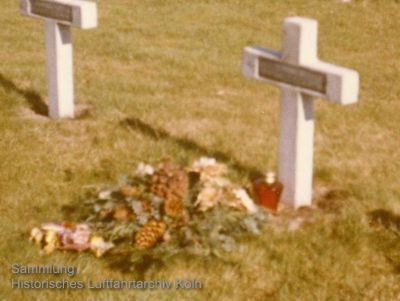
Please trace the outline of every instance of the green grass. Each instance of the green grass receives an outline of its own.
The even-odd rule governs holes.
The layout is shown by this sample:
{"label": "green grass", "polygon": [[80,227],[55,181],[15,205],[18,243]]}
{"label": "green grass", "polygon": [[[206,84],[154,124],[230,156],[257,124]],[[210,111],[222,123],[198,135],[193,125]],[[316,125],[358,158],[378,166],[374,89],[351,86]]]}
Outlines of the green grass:
{"label": "green grass", "polygon": [[[91,106],[89,117],[73,120],[53,121],[34,112],[32,106],[46,100],[44,29],[42,22],[19,16],[17,1],[2,0],[0,40],[0,231],[2,239],[0,250],[0,300],[248,300],[400,300],[400,118],[400,47],[398,1],[354,1],[346,5],[335,0],[277,1],[130,1],[97,1],[100,14],[98,29],[88,31],[73,30],[76,95],[77,103]],[[252,171],[276,167],[276,157],[279,92],[276,88],[243,79],[240,72],[241,54],[243,46],[257,44],[279,49],[282,19],[294,14],[319,20],[319,54],[321,59],[358,70],[361,78],[360,102],[355,106],[343,107],[319,101],[316,110],[315,161],[314,189],[317,207],[304,225],[294,232],[271,229],[260,238],[246,242],[242,253],[233,254],[224,262],[215,259],[175,258],[164,267],[149,269],[143,277],[152,279],[196,278],[204,282],[203,290],[99,291],[10,290],[10,263],[72,265],[79,267],[78,279],[131,279],[137,277],[109,267],[107,260],[99,260],[88,254],[55,253],[47,257],[39,257],[37,249],[28,243],[29,230],[43,222],[63,219],[62,206],[75,203],[84,194],[86,185],[116,182],[119,175],[131,172],[139,161],[155,162],[168,155],[177,162],[186,163],[202,155],[217,155],[232,167],[232,177],[245,185]]]}

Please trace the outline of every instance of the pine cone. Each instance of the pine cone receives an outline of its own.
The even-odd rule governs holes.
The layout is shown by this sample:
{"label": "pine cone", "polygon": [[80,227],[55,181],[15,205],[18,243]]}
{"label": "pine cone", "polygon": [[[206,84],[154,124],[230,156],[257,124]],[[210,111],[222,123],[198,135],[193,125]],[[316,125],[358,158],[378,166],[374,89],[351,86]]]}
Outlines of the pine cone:
{"label": "pine cone", "polygon": [[161,221],[151,220],[146,224],[136,233],[135,238],[135,247],[138,249],[142,250],[150,248],[154,246],[163,236],[166,230],[166,225],[165,223]]}
{"label": "pine cone", "polygon": [[189,179],[187,173],[183,170],[174,166],[170,163],[163,163],[159,169],[153,174],[150,180],[150,191],[155,195],[160,197],[164,199],[164,211],[168,216],[175,217],[180,216],[182,212],[184,205],[182,200],[189,187]]}
{"label": "pine cone", "polygon": [[181,216],[184,208],[182,200],[179,198],[173,197],[169,197],[165,200],[164,205],[164,213],[169,216],[175,218]]}

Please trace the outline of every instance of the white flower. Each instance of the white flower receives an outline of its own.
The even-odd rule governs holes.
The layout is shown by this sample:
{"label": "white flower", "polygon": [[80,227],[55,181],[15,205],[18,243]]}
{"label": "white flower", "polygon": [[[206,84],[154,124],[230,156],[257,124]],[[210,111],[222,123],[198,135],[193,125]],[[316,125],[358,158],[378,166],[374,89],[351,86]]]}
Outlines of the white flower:
{"label": "white flower", "polygon": [[89,242],[90,232],[89,226],[86,224],[78,224],[76,227],[75,231],[72,233],[71,237],[73,241],[74,244],[81,245],[87,244]]}
{"label": "white flower", "polygon": [[216,164],[216,160],[215,158],[205,157],[201,157],[200,159],[195,161],[192,165],[193,169],[202,169],[206,167],[212,166]]}
{"label": "white flower", "polygon": [[200,178],[201,182],[205,182],[214,177],[221,176],[225,174],[227,170],[227,166],[224,164],[218,163],[215,158],[203,157],[200,158],[200,159],[194,162],[191,166],[189,170],[195,172],[200,173]]}
{"label": "white flower", "polygon": [[30,241],[34,241],[36,244],[40,244],[44,236],[44,232],[38,228],[36,227],[31,230],[31,234],[29,239]]}
{"label": "white flower", "polygon": [[216,187],[209,186],[205,186],[200,192],[194,205],[201,211],[206,211],[211,208],[218,204],[219,201],[221,197],[221,190]]}
{"label": "white flower", "polygon": [[58,233],[62,232],[64,231],[64,227],[62,225],[55,223],[46,223],[41,225],[41,229],[44,231],[54,231]]}
{"label": "white flower", "polygon": [[136,168],[136,173],[142,176],[148,176],[152,175],[154,173],[154,169],[151,165],[141,162],[140,164],[139,162],[137,169]]}
{"label": "white flower", "polygon": [[111,190],[102,190],[104,191],[100,191],[98,195],[98,198],[101,200],[105,200],[110,199],[112,192]]}

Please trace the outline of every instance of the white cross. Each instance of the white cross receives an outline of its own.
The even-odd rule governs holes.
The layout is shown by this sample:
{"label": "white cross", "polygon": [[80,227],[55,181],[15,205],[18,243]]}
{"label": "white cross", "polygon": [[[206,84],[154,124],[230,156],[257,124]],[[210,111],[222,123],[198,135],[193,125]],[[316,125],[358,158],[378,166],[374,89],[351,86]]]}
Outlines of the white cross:
{"label": "white cross", "polygon": [[317,56],[317,24],[315,20],[297,17],[291,17],[284,20],[283,29],[283,50],[279,52],[258,47],[245,47],[243,58],[243,72],[244,76],[273,84],[281,88],[280,117],[280,135],[278,155],[278,176],[284,187],[282,198],[282,202],[296,207],[312,205],[313,151],[314,116],[313,101],[316,96],[342,105],[351,104],[357,102],[359,86],[359,77],[356,71],[340,67],[320,61]]}
{"label": "white cross", "polygon": [[95,3],[79,0],[20,0],[20,10],[22,15],[33,17],[46,20],[46,37],[47,59],[48,92],[49,96],[49,116],[52,118],[74,118],[74,98],[73,75],[73,62],[71,32],[71,26],[83,29],[95,28],[97,25],[97,8]]}

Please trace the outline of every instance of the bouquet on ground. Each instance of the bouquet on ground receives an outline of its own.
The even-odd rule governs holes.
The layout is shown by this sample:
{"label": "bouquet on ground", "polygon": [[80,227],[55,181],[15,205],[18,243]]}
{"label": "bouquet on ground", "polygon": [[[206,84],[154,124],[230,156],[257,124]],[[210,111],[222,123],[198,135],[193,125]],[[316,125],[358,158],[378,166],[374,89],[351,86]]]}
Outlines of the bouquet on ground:
{"label": "bouquet on ground", "polygon": [[231,252],[239,249],[238,240],[246,234],[258,235],[266,224],[267,214],[262,207],[257,206],[244,188],[234,184],[227,176],[228,168],[214,159],[202,157],[189,166],[180,168],[166,159],[155,167],[141,162],[133,175],[126,176],[114,187],[99,189],[86,198],[80,214],[85,223],[70,227],[59,225],[50,231],[54,234],[44,233],[49,227],[36,228],[37,236],[33,233],[33,239],[42,245],[46,253],[58,249],[83,251],[92,250],[99,256],[110,250],[114,254],[123,254],[129,257],[132,263],[142,260],[144,256],[160,259],[180,253],[221,256],[222,252]]}

